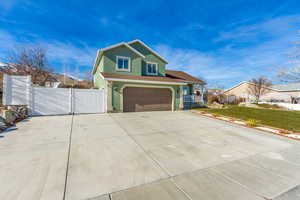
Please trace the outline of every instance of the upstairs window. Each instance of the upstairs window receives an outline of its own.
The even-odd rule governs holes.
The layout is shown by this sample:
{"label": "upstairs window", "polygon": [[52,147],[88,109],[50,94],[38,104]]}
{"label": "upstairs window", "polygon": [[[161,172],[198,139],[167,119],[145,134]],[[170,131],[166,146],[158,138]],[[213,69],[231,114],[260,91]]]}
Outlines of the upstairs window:
{"label": "upstairs window", "polygon": [[148,75],[157,75],[158,73],[158,68],[157,63],[147,63],[147,71],[146,71]]}
{"label": "upstairs window", "polygon": [[130,59],[129,57],[117,56],[116,59],[116,70],[119,71],[130,71]]}

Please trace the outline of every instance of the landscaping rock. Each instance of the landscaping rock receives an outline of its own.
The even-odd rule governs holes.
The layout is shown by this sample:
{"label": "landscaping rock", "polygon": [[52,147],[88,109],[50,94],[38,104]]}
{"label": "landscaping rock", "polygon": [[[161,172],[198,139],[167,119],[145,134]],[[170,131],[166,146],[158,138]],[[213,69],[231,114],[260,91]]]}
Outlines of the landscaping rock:
{"label": "landscaping rock", "polygon": [[3,117],[0,116],[0,133],[3,129],[4,130],[9,126]]}
{"label": "landscaping rock", "polygon": [[19,106],[7,106],[1,107],[0,111],[0,131],[2,131],[15,124],[15,123],[27,118],[28,116],[28,111],[27,106],[17,105]]}
{"label": "landscaping rock", "polygon": [[218,102],[213,102],[212,104],[208,105],[209,108],[220,109],[221,109],[225,107],[223,104],[216,103]]}
{"label": "landscaping rock", "polygon": [[10,123],[14,122],[17,118],[17,116],[16,116],[14,111],[10,110],[3,110],[1,114],[3,118],[4,118],[6,122]]}
{"label": "landscaping rock", "polygon": [[238,106],[246,107],[255,108],[261,108],[257,105],[252,103],[246,102],[241,102],[241,104],[240,102]]}

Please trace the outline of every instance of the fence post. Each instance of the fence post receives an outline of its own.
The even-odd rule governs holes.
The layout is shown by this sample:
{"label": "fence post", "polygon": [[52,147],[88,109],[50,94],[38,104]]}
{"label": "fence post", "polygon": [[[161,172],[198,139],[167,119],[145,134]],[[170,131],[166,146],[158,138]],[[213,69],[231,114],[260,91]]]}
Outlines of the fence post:
{"label": "fence post", "polygon": [[8,76],[8,75],[4,73],[3,76],[3,89],[2,104],[4,105],[8,105],[11,100],[9,100],[9,97],[11,97],[11,87],[7,87],[12,84],[8,82],[11,82],[10,76]]}
{"label": "fence post", "polygon": [[33,88],[31,80],[31,76],[27,76],[26,85],[26,89],[27,103],[29,114],[30,115],[31,115],[34,108],[33,109],[34,105],[34,99]]}
{"label": "fence post", "polygon": [[72,104],[74,104],[73,97],[73,88],[70,88],[69,91],[69,104],[70,110],[69,110],[71,115],[72,114],[74,113],[74,109],[73,111],[74,107],[73,109],[74,105]]}

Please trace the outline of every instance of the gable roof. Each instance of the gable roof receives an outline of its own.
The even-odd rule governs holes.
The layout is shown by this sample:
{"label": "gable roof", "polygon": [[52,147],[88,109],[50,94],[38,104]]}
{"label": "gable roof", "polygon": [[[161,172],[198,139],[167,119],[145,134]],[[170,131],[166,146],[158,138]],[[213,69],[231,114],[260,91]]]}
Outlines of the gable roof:
{"label": "gable roof", "polygon": [[[272,85],[268,87],[265,87],[268,89],[279,92],[296,91],[300,91],[300,82],[296,83],[282,84]],[[224,91],[225,93],[244,84],[252,84],[253,86],[253,83],[245,81],[243,81],[236,85],[228,89],[227,89]]]}
{"label": "gable roof", "polygon": [[134,82],[148,83],[161,84],[186,85],[185,81],[181,79],[174,78],[162,76],[141,76],[133,75],[117,74],[113,73],[101,72],[101,75],[104,79],[114,81]]}
{"label": "gable roof", "polygon": [[141,53],[132,47],[128,44],[124,42],[123,42],[110,46],[100,49],[97,52],[96,59],[94,64],[92,73],[94,74],[96,70],[98,64],[100,60],[103,55],[104,52],[121,46],[125,46],[126,47],[137,55],[143,58],[145,58],[145,56]]}
{"label": "gable roof", "polygon": [[129,42],[128,43],[128,44],[139,43],[143,46],[153,54],[158,57],[167,64],[168,64],[168,61],[161,56],[148,46],[143,42],[140,40],[137,39]]}
{"label": "gable roof", "polygon": [[205,84],[205,81],[202,80],[198,78],[192,76],[182,71],[171,70],[167,70],[165,71],[166,75],[167,76],[176,78],[181,79],[187,82],[196,83]]}
{"label": "gable roof", "polygon": [[[224,94],[225,93],[240,86],[244,84],[254,85],[255,84],[247,81],[243,81],[238,84],[228,89],[224,90]],[[274,90],[272,91],[277,91],[277,89],[272,88],[272,86],[268,87],[265,87],[265,89]]]}
{"label": "gable roof", "polygon": [[157,53],[144,43],[140,40],[137,39],[132,41],[125,43],[127,42],[123,42],[107,47],[103,48],[98,50],[97,53],[95,61],[92,72],[93,75],[96,71],[96,69],[100,60],[103,55],[104,52],[124,45],[125,46],[133,52],[139,56],[143,58],[145,58],[145,56],[140,52],[128,44],[139,43],[153,54],[159,58],[164,62],[167,64],[168,63],[166,59],[165,59]]}
{"label": "gable roof", "polygon": [[281,91],[300,91],[300,82],[296,83],[282,84],[280,84],[271,86],[271,88]]}

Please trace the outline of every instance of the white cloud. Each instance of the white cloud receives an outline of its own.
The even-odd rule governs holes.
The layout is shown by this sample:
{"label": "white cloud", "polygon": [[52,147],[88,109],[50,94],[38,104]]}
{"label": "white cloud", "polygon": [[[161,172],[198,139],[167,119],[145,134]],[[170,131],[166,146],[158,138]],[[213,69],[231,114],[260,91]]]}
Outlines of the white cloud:
{"label": "white cloud", "polygon": [[201,52],[196,50],[184,49],[175,49],[165,45],[158,45],[154,47],[159,53],[161,55],[166,58],[169,62],[168,69],[181,70],[191,74],[192,75],[197,77],[201,77],[207,80],[226,79],[238,78],[242,73],[238,70],[236,71],[231,69],[230,66],[223,65],[225,66],[220,65],[220,58],[212,54]]}
{"label": "white cloud", "polygon": [[300,22],[300,15],[289,15],[291,16],[286,16],[268,19],[262,22],[254,24],[249,25],[239,26],[236,28],[232,29],[229,31],[220,31],[219,36],[213,40],[216,42],[224,41],[243,42],[250,42],[254,40],[261,38],[259,37],[264,37],[264,39],[269,39],[281,37],[285,36],[287,33],[291,32],[296,33],[294,32],[298,30]]}
{"label": "white cloud", "polygon": [[54,60],[60,61],[62,63],[70,63],[76,65],[92,67],[96,54],[97,49],[86,47],[77,47],[69,43],[64,43],[57,41],[43,41],[39,44],[47,49],[47,51],[49,59]]}
{"label": "white cloud", "polygon": [[279,68],[288,64],[289,58],[286,53],[292,50],[294,43],[298,40],[296,31],[300,26],[300,15],[295,16],[289,16],[276,18],[268,20],[252,25],[246,26],[242,26],[227,32],[221,31],[218,38],[215,39],[214,42],[226,41],[227,45],[214,51],[205,52],[189,49],[175,49],[168,46],[158,45],[154,48],[169,61],[169,68],[187,71],[193,75],[203,77],[210,82],[221,82],[228,87],[241,81],[245,81],[258,76],[266,76],[276,81],[274,77],[277,73]]}
{"label": "white cloud", "polygon": [[68,42],[64,43],[59,41],[53,40],[48,41],[39,39],[31,42],[27,41],[20,41],[12,35],[6,31],[0,30],[0,62],[2,61],[6,62],[10,51],[11,51],[15,48],[26,45],[38,45],[46,49],[48,57],[50,64],[55,62],[55,68],[57,72],[62,72],[76,76],[80,77],[85,76],[86,72],[91,70],[93,65],[97,50],[95,48],[91,48],[87,46],[82,45],[82,47],[78,47]]}

